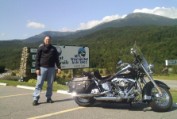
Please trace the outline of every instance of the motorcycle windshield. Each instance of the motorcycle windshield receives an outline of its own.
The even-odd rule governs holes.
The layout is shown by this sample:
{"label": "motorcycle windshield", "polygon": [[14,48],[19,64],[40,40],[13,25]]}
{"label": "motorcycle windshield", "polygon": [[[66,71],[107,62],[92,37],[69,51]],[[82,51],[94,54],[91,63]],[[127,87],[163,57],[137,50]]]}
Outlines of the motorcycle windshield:
{"label": "motorcycle windshield", "polygon": [[143,65],[147,72],[148,71],[149,73],[149,65],[147,61],[139,47],[138,47],[135,43],[133,47],[134,53],[137,55],[135,56],[139,56],[141,60],[141,64]]}

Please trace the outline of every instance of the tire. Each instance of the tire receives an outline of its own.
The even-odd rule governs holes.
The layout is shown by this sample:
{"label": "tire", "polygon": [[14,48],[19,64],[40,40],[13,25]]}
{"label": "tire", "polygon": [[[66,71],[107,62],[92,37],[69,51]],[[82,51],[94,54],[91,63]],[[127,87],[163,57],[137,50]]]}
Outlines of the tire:
{"label": "tire", "polygon": [[76,103],[80,106],[85,106],[85,107],[93,105],[95,101],[95,99],[91,98],[87,98],[75,97],[74,99]]}
{"label": "tire", "polygon": [[155,88],[152,88],[151,92],[152,100],[150,103],[150,105],[153,111],[160,112],[166,112],[170,110],[172,106],[173,102],[171,94],[168,89],[162,86],[159,86],[159,87],[162,92],[162,96],[159,97],[155,96],[159,93],[158,92]]}

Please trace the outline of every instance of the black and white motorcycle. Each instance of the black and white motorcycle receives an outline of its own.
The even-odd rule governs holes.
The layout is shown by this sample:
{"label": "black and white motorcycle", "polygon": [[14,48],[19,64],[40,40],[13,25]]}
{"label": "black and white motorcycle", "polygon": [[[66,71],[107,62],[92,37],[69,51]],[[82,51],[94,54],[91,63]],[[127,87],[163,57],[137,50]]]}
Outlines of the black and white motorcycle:
{"label": "black and white motorcycle", "polygon": [[118,62],[118,66],[120,70],[112,76],[102,77],[98,71],[85,73],[83,77],[75,78],[74,78],[68,83],[69,89],[69,90],[72,94],[76,103],[81,106],[88,106],[92,105],[96,101],[105,101],[122,102],[126,102],[131,104],[133,103],[140,102],[149,104],[152,109],[152,110],[162,112],[168,111],[171,109],[173,101],[172,98],[171,94],[169,91],[170,88],[164,83],[160,81],[156,80],[154,80],[152,76],[153,70],[153,65],[149,64],[148,63],[139,48],[135,45],[131,49],[131,53],[134,57],[134,61],[132,64],[126,63],[124,63],[121,61]]}

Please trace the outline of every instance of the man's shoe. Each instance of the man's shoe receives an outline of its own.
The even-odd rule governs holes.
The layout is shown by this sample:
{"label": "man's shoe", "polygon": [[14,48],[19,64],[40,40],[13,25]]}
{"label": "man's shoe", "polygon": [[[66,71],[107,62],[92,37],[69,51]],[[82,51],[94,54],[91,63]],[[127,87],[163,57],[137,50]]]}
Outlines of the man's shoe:
{"label": "man's shoe", "polygon": [[36,100],[33,101],[33,106],[34,106],[38,105],[38,101]]}
{"label": "man's shoe", "polygon": [[50,98],[51,99],[47,99],[47,103],[54,103],[54,101]]}

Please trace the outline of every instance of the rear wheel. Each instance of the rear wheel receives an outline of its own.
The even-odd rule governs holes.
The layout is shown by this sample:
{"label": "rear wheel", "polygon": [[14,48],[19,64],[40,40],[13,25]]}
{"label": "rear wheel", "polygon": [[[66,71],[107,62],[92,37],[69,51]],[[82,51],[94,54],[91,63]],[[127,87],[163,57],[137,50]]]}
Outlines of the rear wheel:
{"label": "rear wheel", "polygon": [[92,106],[90,105],[94,104],[95,100],[94,98],[87,98],[79,97],[75,97],[74,99],[76,103],[80,106]]}
{"label": "rear wheel", "polygon": [[151,92],[152,98],[152,102],[150,102],[150,107],[151,105],[152,110],[159,112],[165,112],[170,110],[172,106],[173,101],[172,98],[171,94],[167,88],[160,86],[159,87],[162,93],[162,95],[160,96],[157,90],[155,89],[157,88],[152,88]]}

